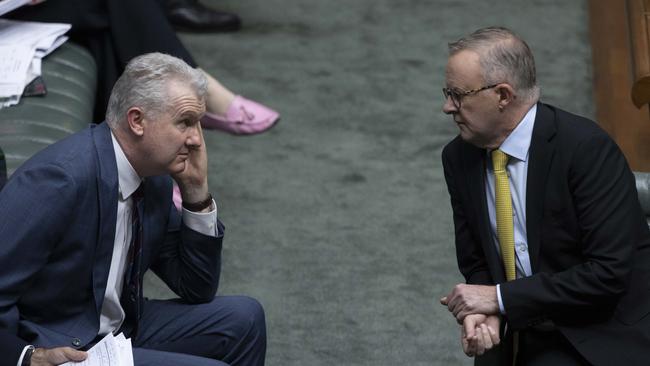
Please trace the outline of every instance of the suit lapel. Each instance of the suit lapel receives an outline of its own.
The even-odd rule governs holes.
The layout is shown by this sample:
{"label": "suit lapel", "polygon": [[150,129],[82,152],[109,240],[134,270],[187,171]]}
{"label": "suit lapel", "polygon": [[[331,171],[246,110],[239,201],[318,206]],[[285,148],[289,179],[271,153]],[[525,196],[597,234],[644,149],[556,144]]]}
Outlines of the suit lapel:
{"label": "suit lapel", "polygon": [[556,132],[555,116],[552,110],[542,103],[538,103],[537,112],[529,151],[527,181],[526,196],[526,216],[527,238],[532,272],[535,273],[539,271],[539,256],[541,233],[541,226],[543,215],[546,187],[549,171],[555,150],[555,141],[553,138]]}
{"label": "suit lapel", "polygon": [[475,210],[473,214],[478,223],[481,246],[485,255],[492,278],[497,283],[504,282],[505,280],[503,265],[497,252],[490,226],[485,187],[486,157],[486,151],[475,147],[468,144],[469,148],[464,150],[463,159],[464,168],[467,173],[466,178],[466,185],[469,189],[471,201]]}
{"label": "suit lapel", "polygon": [[110,130],[105,122],[90,129],[96,151],[97,174],[96,179],[98,188],[99,220],[99,227],[94,259],[93,278],[93,286],[95,302],[98,315],[101,311],[101,306],[103,302],[110,266],[115,237],[116,218],[118,195],[118,183],[117,168]]}

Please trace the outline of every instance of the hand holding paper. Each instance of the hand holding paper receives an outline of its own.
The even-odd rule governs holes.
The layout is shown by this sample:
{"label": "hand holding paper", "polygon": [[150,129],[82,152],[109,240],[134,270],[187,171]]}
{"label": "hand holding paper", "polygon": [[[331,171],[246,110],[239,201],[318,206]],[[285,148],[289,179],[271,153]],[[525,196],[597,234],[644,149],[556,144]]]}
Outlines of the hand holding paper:
{"label": "hand holding paper", "polygon": [[110,333],[101,340],[101,341],[94,345],[91,349],[87,351],[88,357],[83,362],[68,362],[62,365],[64,366],[133,366],[132,346],[130,339],[126,339],[121,332],[117,337]]}

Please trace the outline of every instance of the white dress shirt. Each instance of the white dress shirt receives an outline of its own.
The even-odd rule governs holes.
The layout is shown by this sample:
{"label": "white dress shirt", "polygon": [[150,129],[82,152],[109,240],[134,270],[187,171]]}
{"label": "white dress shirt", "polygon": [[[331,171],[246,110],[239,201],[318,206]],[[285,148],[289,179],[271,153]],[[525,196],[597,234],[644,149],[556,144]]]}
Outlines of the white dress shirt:
{"label": "white dress shirt", "polygon": [[[522,120],[498,148],[510,157],[506,168],[509,179],[512,202],[514,227],[515,257],[516,277],[520,278],[532,275],[527,239],[526,218],[526,194],[529,151],[537,108],[536,104],[531,107]],[[485,185],[490,226],[497,253],[501,254],[496,227],[495,190],[495,182],[490,151],[487,151],[487,171]],[[497,297],[501,313],[505,314],[505,309],[501,298],[500,285],[497,285]]]}
{"label": "white dress shirt", "polygon": [[[115,241],[104,300],[101,311],[99,335],[104,335],[118,330],[126,317],[120,303],[120,298],[122,291],[126,259],[132,236],[132,219],[133,201],[131,197],[142,181],[126,157],[115,136],[111,133],[117,165],[119,190]],[[216,203],[213,202],[214,210],[208,213],[196,213],[183,209],[183,221],[190,228],[205,235],[212,236],[217,236],[217,214]]]}

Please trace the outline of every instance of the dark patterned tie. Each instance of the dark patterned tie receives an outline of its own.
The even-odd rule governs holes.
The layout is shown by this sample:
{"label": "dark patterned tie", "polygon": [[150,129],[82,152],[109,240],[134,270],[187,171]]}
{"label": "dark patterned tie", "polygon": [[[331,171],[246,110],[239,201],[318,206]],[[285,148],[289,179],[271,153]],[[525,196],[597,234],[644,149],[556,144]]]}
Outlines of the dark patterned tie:
{"label": "dark patterned tie", "polygon": [[142,250],[142,232],[141,217],[143,210],[143,204],[144,188],[142,183],[135,192],[131,196],[133,200],[132,217],[132,233],[131,244],[128,252],[124,276],[124,284],[121,299],[121,304],[125,312],[125,323],[123,327],[128,336],[132,338],[136,336],[138,328],[138,320],[140,312],[141,287],[140,278],[140,265]]}

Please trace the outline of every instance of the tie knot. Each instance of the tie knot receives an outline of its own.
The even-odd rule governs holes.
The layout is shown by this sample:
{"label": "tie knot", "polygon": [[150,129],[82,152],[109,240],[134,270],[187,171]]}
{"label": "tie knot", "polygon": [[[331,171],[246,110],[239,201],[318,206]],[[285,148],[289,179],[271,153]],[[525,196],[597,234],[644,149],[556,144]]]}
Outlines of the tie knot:
{"label": "tie knot", "polygon": [[138,202],[143,198],[144,194],[144,185],[145,184],[141,183],[131,196],[133,198],[134,202]]}
{"label": "tie knot", "polygon": [[493,166],[494,171],[504,171],[508,161],[508,155],[502,151],[498,149],[494,150],[493,150],[491,154]]}

